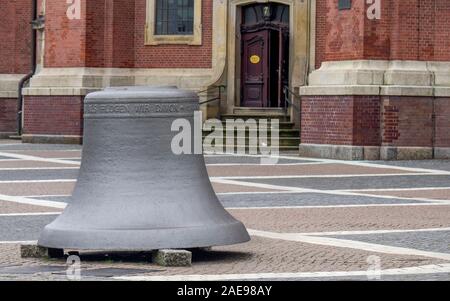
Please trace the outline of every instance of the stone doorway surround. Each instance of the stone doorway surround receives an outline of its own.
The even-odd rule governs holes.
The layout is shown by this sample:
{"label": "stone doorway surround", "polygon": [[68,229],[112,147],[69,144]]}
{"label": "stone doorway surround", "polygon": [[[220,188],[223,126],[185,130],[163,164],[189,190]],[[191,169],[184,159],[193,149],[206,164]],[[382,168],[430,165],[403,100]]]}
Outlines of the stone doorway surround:
{"label": "stone doorway surround", "polygon": [[308,72],[314,59],[314,47],[311,47],[311,39],[313,35],[311,32],[315,18],[311,18],[312,14],[315,10],[315,0],[305,0],[301,1],[293,0],[278,0],[274,1],[264,0],[229,0],[228,33],[227,70],[226,80],[227,94],[226,108],[222,108],[228,113],[232,113],[235,107],[240,106],[240,49],[240,34],[239,23],[241,16],[241,7],[245,5],[257,3],[266,3],[271,2],[284,4],[290,7],[290,36],[289,41],[290,47],[289,51],[290,55],[289,62],[289,87],[299,87],[305,85]]}

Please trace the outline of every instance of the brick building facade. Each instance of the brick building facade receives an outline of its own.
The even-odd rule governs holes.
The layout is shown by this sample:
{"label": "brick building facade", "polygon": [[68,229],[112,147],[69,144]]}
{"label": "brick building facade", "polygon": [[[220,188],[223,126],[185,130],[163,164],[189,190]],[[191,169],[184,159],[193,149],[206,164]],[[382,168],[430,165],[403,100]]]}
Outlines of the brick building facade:
{"label": "brick building facade", "polygon": [[[23,90],[22,140],[27,141],[80,142],[82,134],[83,99],[86,94],[108,86],[131,85],[172,85],[200,91],[219,85],[227,86],[219,109],[213,107],[218,103],[210,103],[205,111],[218,109],[224,114],[234,113],[238,107],[256,106],[269,110],[273,107],[282,106],[284,85],[300,95],[301,112],[291,109],[291,114],[300,116],[301,141],[300,150],[301,155],[345,159],[367,159],[450,158],[450,2],[446,0],[380,0],[376,1],[304,0],[254,1],[246,0],[37,0],[37,13],[43,22],[36,30],[37,70]],[[7,136],[17,132],[18,83],[32,68],[30,58],[32,50],[31,37],[32,0],[0,0],[0,135]],[[172,32],[158,32],[173,16],[175,11],[180,25]],[[350,3],[350,7],[342,6],[343,2]]]}

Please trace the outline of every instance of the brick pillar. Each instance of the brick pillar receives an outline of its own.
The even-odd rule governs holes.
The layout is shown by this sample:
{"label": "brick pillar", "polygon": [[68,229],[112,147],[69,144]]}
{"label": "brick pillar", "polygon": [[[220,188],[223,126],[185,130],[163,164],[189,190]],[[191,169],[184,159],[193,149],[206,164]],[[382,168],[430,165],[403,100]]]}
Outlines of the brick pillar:
{"label": "brick pillar", "polygon": [[339,10],[335,0],[317,1],[316,66],[321,67],[309,75],[309,86],[300,88],[303,103],[302,120],[302,143],[300,150],[302,155],[348,159],[375,159],[378,147],[378,157],[384,159],[411,159],[450,158],[450,132],[446,121],[450,94],[450,39],[450,2],[446,0],[381,1],[381,18],[370,19],[367,14],[369,6],[365,1],[353,1],[351,10]]}
{"label": "brick pillar", "polygon": [[14,0],[2,1],[0,12],[0,38],[1,42],[0,51],[0,138],[7,137],[17,131],[17,94],[18,83],[21,78],[31,70],[31,49],[30,45],[31,37],[31,27],[30,23],[31,17],[31,1]]}

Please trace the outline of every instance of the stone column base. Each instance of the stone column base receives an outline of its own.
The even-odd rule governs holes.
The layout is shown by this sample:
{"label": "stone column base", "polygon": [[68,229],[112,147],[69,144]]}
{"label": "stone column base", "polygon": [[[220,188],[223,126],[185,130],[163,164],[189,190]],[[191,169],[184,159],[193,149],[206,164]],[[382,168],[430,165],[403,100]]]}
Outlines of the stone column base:
{"label": "stone column base", "polygon": [[82,144],[82,136],[74,135],[41,135],[25,134],[23,135],[22,136],[22,142],[25,143],[51,144]]}
{"label": "stone column base", "polygon": [[442,159],[450,159],[450,147],[410,147],[388,146],[360,146],[340,145],[318,144],[299,144],[299,153],[301,157],[320,158],[342,160],[367,160],[371,161],[376,160],[419,160]]}
{"label": "stone column base", "polygon": [[380,160],[380,147],[374,146],[362,146],[340,145],[316,144],[299,144],[299,150],[300,156],[304,157],[321,158],[343,160]]}
{"label": "stone column base", "polygon": [[434,158],[437,159],[450,159],[450,147],[435,147],[434,150]]}
{"label": "stone column base", "polygon": [[380,150],[380,159],[383,160],[424,160],[433,159],[433,147],[403,147],[383,146]]}

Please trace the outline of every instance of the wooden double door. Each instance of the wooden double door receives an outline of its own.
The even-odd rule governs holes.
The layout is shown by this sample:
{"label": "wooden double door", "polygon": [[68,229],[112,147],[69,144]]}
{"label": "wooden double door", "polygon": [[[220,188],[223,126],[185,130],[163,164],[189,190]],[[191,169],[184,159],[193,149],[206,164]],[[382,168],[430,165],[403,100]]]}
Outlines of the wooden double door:
{"label": "wooden double door", "polygon": [[284,98],[283,87],[288,85],[289,67],[289,36],[288,13],[288,7],[280,4],[257,4],[244,7],[244,16],[241,28],[241,106],[248,107],[284,107]]}

